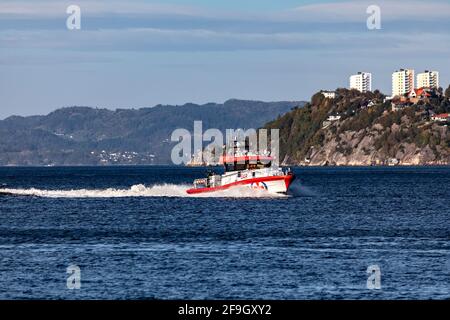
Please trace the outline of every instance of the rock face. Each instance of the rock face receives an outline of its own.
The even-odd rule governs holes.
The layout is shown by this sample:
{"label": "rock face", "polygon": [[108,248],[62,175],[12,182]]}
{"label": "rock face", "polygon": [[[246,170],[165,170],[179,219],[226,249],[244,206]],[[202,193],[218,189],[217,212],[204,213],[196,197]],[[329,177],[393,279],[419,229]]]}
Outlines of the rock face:
{"label": "rock face", "polygon": [[450,165],[450,133],[447,123],[433,122],[430,117],[431,113],[448,112],[450,108],[450,103],[449,99],[439,95],[435,100],[393,111],[390,102],[383,102],[383,96],[379,93],[361,93],[351,90],[339,89],[337,99],[328,99],[315,94],[310,103],[303,108],[294,110],[273,122],[267,124],[266,128],[272,129],[276,128],[280,129],[280,155],[285,165],[322,166],[328,165],[343,166],[401,165]]}
{"label": "rock face", "polygon": [[[393,152],[389,152],[384,149],[376,149],[375,143],[381,136],[381,131],[373,130],[348,131],[336,137],[328,131],[325,142],[322,146],[314,146],[304,160],[298,161],[285,161],[293,164],[319,166],[329,165],[344,166],[396,165],[446,165],[450,164],[450,155],[449,148],[443,147],[439,145],[432,149],[429,144],[422,147],[417,146],[415,143],[401,142],[396,145]],[[441,135],[448,135],[448,127],[441,127],[437,125],[431,125],[431,131],[441,131]]]}

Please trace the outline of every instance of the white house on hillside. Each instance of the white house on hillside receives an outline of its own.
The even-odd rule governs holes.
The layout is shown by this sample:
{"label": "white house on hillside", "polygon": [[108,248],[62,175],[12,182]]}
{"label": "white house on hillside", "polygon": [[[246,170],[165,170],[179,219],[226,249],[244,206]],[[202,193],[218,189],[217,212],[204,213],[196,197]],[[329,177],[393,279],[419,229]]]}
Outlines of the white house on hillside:
{"label": "white house on hillside", "polygon": [[326,98],[334,99],[336,96],[336,92],[334,91],[321,91],[322,95]]}

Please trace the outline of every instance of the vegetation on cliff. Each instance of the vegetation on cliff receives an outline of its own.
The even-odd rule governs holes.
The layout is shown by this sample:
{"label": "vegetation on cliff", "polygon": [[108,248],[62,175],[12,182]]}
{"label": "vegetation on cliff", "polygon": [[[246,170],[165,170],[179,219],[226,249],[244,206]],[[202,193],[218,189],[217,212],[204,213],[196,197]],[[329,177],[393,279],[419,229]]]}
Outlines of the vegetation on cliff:
{"label": "vegetation on cliff", "polygon": [[446,123],[432,121],[432,115],[450,112],[450,86],[444,95],[442,89],[438,90],[430,97],[396,107],[392,101],[385,101],[385,96],[379,91],[363,93],[355,90],[337,89],[335,99],[326,98],[319,92],[312,97],[310,102],[302,108],[297,108],[274,121],[268,123],[265,128],[280,128],[280,157],[288,164],[340,165],[405,164],[450,164],[450,134]]}
{"label": "vegetation on cliff", "polygon": [[289,111],[295,106],[302,105],[304,102],[269,102],[237,100],[233,99],[222,104],[210,103],[202,105],[186,104],[181,106],[159,105],[151,108],[110,110],[84,107],[72,107],[59,109],[45,116],[18,117],[14,116],[0,121],[0,165],[83,165],[112,164],[171,164],[170,156],[174,143],[170,141],[171,133],[178,128],[185,128],[192,131],[194,120],[203,121],[203,130],[217,128],[223,131],[229,128],[259,127],[274,118]]}

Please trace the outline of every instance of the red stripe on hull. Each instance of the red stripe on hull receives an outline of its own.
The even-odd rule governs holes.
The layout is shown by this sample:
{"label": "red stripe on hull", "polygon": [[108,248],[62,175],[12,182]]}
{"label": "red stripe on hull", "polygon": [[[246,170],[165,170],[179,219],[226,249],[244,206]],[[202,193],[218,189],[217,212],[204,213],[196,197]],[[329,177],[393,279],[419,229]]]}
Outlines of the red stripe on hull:
{"label": "red stripe on hull", "polygon": [[202,193],[219,191],[229,189],[230,187],[237,186],[245,185],[253,183],[284,180],[286,187],[287,191],[294,178],[294,175],[290,174],[291,175],[265,177],[255,178],[238,181],[222,186],[206,188],[201,188],[195,189],[197,188],[188,189],[186,192],[189,194],[197,194]]}

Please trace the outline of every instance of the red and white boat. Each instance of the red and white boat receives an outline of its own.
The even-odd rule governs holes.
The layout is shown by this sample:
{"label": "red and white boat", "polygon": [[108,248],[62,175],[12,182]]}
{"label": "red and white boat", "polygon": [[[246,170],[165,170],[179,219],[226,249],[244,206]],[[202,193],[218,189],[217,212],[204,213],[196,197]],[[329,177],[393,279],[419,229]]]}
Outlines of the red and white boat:
{"label": "red and white boat", "polygon": [[272,165],[273,160],[272,156],[251,155],[247,152],[242,155],[225,155],[220,158],[220,163],[224,165],[225,169],[225,173],[221,175],[217,174],[209,173],[207,177],[202,179],[195,179],[193,188],[187,190],[187,194],[195,194],[225,190],[233,187],[242,186],[247,186],[253,189],[265,190],[272,193],[287,193],[288,189],[295,177],[290,168],[284,169]]}

